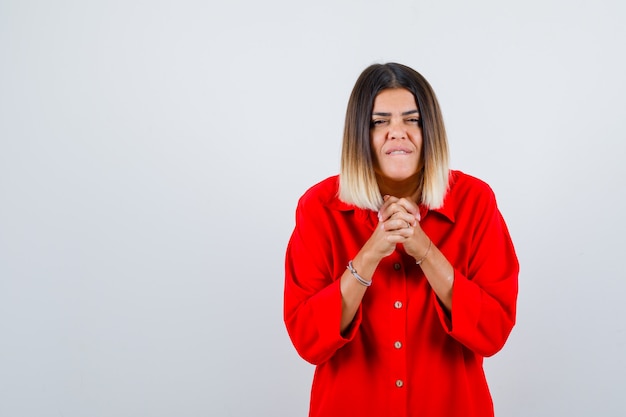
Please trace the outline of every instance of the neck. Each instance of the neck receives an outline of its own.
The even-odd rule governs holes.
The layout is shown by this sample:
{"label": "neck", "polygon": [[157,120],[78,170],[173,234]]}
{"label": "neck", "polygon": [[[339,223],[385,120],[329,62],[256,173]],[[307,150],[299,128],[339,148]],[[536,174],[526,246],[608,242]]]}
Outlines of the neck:
{"label": "neck", "polygon": [[417,203],[421,192],[419,179],[417,175],[401,181],[395,181],[378,177],[377,182],[382,195],[388,195],[400,198],[407,198]]}

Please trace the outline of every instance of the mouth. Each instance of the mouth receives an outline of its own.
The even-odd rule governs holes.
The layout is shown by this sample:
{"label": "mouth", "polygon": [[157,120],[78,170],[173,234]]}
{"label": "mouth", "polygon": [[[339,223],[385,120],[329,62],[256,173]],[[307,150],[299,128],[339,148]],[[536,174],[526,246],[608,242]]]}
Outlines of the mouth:
{"label": "mouth", "polygon": [[392,149],[386,152],[386,155],[407,155],[413,152],[411,150],[405,149],[401,148],[403,149]]}

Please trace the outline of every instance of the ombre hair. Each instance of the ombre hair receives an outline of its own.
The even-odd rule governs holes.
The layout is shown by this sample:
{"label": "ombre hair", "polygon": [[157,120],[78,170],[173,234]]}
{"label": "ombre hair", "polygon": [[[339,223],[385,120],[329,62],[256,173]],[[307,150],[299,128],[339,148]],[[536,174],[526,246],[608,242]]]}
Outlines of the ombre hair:
{"label": "ombre hair", "polygon": [[447,139],[442,114],[435,94],[427,80],[419,73],[407,66],[396,63],[372,64],[361,73],[352,91],[347,107],[344,131],[341,161],[339,189],[339,198],[343,201],[361,208],[377,211],[381,206],[383,201],[376,178],[372,153],[370,132],[373,107],[376,96],[383,90],[393,88],[407,89],[415,98],[421,118],[423,144],[420,159],[421,172],[419,176],[420,203],[431,209],[441,208],[448,189],[449,173],[449,159]]}

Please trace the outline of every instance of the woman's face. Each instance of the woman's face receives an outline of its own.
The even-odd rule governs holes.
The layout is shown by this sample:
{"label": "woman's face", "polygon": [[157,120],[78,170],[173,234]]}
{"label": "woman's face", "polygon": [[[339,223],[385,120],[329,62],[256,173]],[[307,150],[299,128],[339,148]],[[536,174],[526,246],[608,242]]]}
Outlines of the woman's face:
{"label": "woman's face", "polygon": [[422,145],[422,130],[420,126],[420,113],[413,94],[404,88],[383,89],[375,98],[372,115],[371,128],[372,151],[374,155],[375,172],[380,179],[386,182],[402,182],[408,180],[417,175],[419,171]]}

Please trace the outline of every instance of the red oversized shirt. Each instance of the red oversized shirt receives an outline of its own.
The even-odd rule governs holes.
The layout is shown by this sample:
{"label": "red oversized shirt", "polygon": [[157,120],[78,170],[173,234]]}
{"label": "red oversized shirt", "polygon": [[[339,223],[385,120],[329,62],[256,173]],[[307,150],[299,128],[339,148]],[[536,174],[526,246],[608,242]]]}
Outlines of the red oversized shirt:
{"label": "red oversized shirt", "polygon": [[311,393],[310,417],[484,417],[493,416],[493,405],[482,367],[483,357],[493,355],[502,348],[515,322],[519,264],[506,225],[497,207],[493,191],[484,182],[458,171],[450,171],[450,187],[442,208],[428,211],[421,206],[421,227],[455,268],[451,315],[442,308],[415,260],[399,248],[379,264],[347,335],[340,334],[341,300],[339,280],[349,262],[360,250],[378,224],[377,213],[360,209],[338,200],[338,176],[331,177],[312,187],[300,198],[296,212],[296,225],[287,248],[284,302],[284,318],[289,335],[298,353],[316,367]]}

